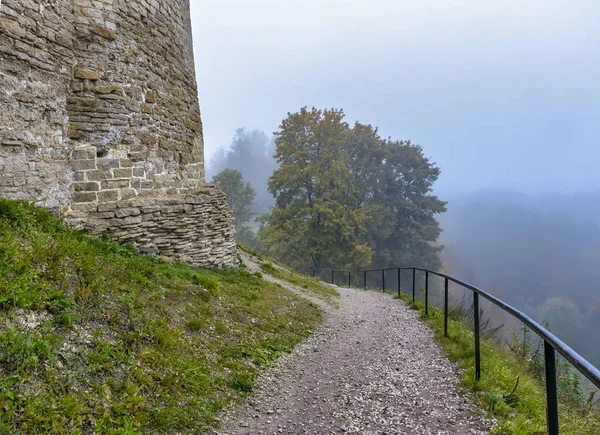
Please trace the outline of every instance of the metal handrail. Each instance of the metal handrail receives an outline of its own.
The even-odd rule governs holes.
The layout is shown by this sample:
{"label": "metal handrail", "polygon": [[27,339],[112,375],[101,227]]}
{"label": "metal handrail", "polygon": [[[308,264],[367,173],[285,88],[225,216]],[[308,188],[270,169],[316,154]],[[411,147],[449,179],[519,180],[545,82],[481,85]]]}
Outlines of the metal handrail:
{"label": "metal handrail", "polygon": [[474,298],[474,319],[475,361],[476,379],[480,380],[481,374],[479,296],[483,297],[510,314],[534,331],[544,342],[547,407],[547,426],[549,435],[558,435],[559,431],[558,418],[558,406],[556,376],[556,350],[595,386],[600,388],[600,370],[595,367],[564,342],[526,314],[506,303],[498,298],[475,286],[445,274],[422,268],[414,267],[395,267],[379,269],[359,270],[311,269],[313,278],[319,272],[331,272],[332,284],[335,283],[335,273],[348,273],[348,284],[351,285],[351,273],[364,274],[364,287],[367,288],[367,273],[380,272],[382,279],[382,287],[385,292],[385,272],[395,270],[398,274],[397,287],[398,295],[401,296],[401,270],[412,270],[412,300],[415,301],[415,293],[416,271],[425,272],[425,315],[429,314],[429,274],[444,278],[444,335],[448,338],[448,283],[452,282],[472,291]]}

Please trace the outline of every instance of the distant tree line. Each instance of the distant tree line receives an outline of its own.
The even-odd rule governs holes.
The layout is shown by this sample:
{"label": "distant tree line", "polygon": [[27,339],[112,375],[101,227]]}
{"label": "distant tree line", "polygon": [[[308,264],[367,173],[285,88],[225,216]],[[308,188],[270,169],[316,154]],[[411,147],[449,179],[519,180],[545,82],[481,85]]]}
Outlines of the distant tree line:
{"label": "distant tree line", "polygon": [[[253,201],[250,189],[241,179],[246,170],[242,163],[237,175],[228,170],[215,177],[236,201],[231,203],[240,239],[263,249],[282,261],[298,269],[336,267],[345,268],[384,267],[401,264],[410,264],[437,269],[441,267],[437,240],[441,231],[435,216],[445,211],[445,203],[430,192],[440,173],[439,168],[424,156],[422,147],[403,141],[380,138],[377,128],[356,122],[352,127],[347,123],[342,109],[323,110],[303,108],[298,113],[289,113],[274,136],[276,164],[268,181],[268,190],[275,200],[270,213],[262,216],[262,225],[256,236],[248,234],[248,222],[253,215],[248,213],[248,203]],[[245,132],[241,129],[236,136],[232,153],[239,154]],[[272,166],[267,163],[262,171]],[[247,165],[255,163],[248,158]]]}
{"label": "distant tree line", "polygon": [[[596,196],[573,198],[549,197],[538,203],[515,192],[504,193],[484,192],[470,199],[454,198],[454,207],[443,216],[445,231],[443,241],[448,245],[441,257],[439,218],[446,205],[430,192],[440,173],[439,168],[425,157],[423,148],[410,142],[381,138],[376,128],[359,123],[348,125],[341,110],[303,109],[287,116],[272,139],[262,132],[238,129],[229,149],[219,151],[208,167],[226,191],[234,215],[238,241],[265,252],[298,269],[321,268],[357,268],[414,265],[436,269],[441,267],[440,256],[447,270],[458,277],[491,290],[494,294],[530,314],[541,322],[549,321],[551,329],[594,363],[600,365],[598,338],[588,333],[600,327],[600,297],[598,293],[600,246],[600,221],[597,214],[584,214],[598,205]],[[500,315],[497,324],[507,320]]]}
{"label": "distant tree line", "polygon": [[248,244],[255,244],[255,236],[249,225],[251,220],[255,214],[252,209],[256,195],[256,192],[250,183],[244,183],[242,179],[242,172],[232,169],[225,169],[213,177],[213,182],[219,183],[227,196],[227,202],[232,212],[234,224],[236,231],[236,237],[238,241]]}
{"label": "distant tree line", "polygon": [[247,130],[243,128],[238,128],[228,149],[219,148],[208,164],[208,178],[212,177],[227,169],[240,171],[245,182],[249,182],[256,192],[251,209],[255,217],[261,214],[269,212],[269,208],[274,205],[274,199],[268,190],[268,179],[278,166],[273,156],[275,152],[275,146],[272,140],[264,132],[255,130]]}

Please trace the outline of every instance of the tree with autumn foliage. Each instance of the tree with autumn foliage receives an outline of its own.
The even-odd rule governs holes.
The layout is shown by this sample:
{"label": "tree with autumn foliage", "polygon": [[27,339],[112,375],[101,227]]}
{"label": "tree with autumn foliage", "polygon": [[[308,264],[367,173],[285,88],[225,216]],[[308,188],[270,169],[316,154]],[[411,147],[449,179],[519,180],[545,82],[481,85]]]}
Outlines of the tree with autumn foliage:
{"label": "tree with autumn foliage", "polygon": [[441,230],[434,216],[445,211],[445,204],[430,192],[441,171],[424,156],[422,147],[406,142],[380,138],[376,128],[358,123],[351,127],[344,119],[344,111],[335,109],[323,110],[302,108],[298,113],[289,114],[275,134],[276,153],[275,157],[280,165],[269,180],[269,189],[277,202],[262,234],[264,243],[276,257],[298,268],[363,268],[372,266],[383,267],[406,264],[440,268],[438,254],[440,247],[435,245]]}

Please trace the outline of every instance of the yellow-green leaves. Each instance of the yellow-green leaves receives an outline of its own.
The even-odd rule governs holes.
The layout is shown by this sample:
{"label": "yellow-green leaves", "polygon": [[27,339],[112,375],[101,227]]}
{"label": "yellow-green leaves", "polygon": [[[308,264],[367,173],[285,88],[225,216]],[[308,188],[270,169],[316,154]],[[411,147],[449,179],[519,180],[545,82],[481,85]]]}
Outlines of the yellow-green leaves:
{"label": "yellow-green leaves", "polygon": [[422,148],[409,143],[382,139],[373,126],[356,123],[352,128],[344,120],[344,111],[335,109],[323,110],[302,108],[299,112],[287,115],[275,136],[276,154],[280,166],[270,178],[269,189],[276,199],[276,205],[262,234],[263,242],[277,258],[297,268],[363,268],[375,265],[380,267],[407,262],[435,268],[440,264],[437,255],[439,248],[433,246],[441,231],[434,215],[443,212],[445,203],[429,193],[440,172],[423,154]]}

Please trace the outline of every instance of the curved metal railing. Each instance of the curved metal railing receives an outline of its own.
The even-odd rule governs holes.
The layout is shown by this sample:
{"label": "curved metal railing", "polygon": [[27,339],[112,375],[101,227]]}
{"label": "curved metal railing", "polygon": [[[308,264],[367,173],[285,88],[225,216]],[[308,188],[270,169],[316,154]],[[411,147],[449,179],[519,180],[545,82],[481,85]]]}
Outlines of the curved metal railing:
{"label": "curved metal railing", "polygon": [[335,273],[348,273],[348,285],[351,285],[351,274],[355,273],[364,274],[364,287],[367,288],[367,274],[376,272],[381,273],[383,291],[387,290],[385,286],[386,271],[397,271],[398,276],[397,283],[398,296],[401,294],[401,270],[412,270],[412,300],[415,301],[416,281],[416,275],[417,271],[425,273],[425,314],[429,315],[429,276],[434,275],[444,279],[444,335],[448,337],[448,295],[449,281],[457,284],[473,292],[474,316],[475,362],[476,380],[481,378],[480,331],[480,321],[479,298],[481,296],[522,322],[540,337],[544,342],[545,373],[547,404],[547,426],[549,435],[558,435],[559,431],[558,418],[558,407],[556,373],[556,351],[568,361],[594,385],[600,389],[600,370],[595,367],[564,342],[526,314],[520,311],[496,297],[475,286],[445,274],[422,268],[414,267],[396,267],[390,268],[355,271],[331,269],[311,269],[313,278],[317,272],[331,272],[331,282],[335,283]]}

